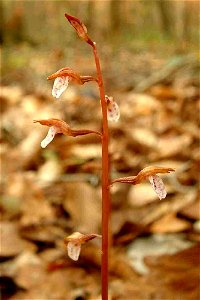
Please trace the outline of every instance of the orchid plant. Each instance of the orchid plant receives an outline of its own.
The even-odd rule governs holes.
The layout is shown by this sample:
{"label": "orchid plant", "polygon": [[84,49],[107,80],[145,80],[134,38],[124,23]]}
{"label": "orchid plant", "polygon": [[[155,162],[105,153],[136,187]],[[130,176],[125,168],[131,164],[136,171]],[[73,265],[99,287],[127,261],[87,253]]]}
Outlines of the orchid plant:
{"label": "orchid plant", "polygon": [[96,65],[97,77],[89,76],[82,76],[75,72],[70,68],[66,67],[61,69],[46,78],[49,80],[55,79],[52,90],[52,96],[58,99],[67,88],[69,83],[72,82],[82,85],[88,82],[92,81],[96,83],[98,87],[100,95],[100,100],[102,115],[102,133],[94,130],[84,129],[74,130],[65,121],[58,119],[37,120],[33,121],[49,127],[47,135],[41,143],[41,147],[44,148],[53,140],[56,134],[62,134],[73,137],[89,134],[95,134],[100,138],[102,146],[102,235],[100,235],[93,233],[84,234],[76,232],[65,238],[64,242],[67,246],[68,255],[72,259],[76,261],[79,257],[82,245],[95,238],[102,238],[102,259],[101,266],[102,300],[108,300],[108,283],[109,261],[109,250],[110,244],[109,235],[110,227],[109,223],[110,217],[110,189],[114,183],[119,183],[138,184],[147,179],[149,180],[154,190],[160,199],[166,198],[167,193],[163,181],[157,174],[162,173],[168,173],[175,170],[171,168],[158,167],[154,166],[147,167],[142,170],[135,176],[124,177],[111,180],[110,177],[110,170],[108,146],[109,140],[108,121],[118,121],[120,117],[120,112],[118,104],[110,97],[105,94],[100,63],[96,45],[88,35],[86,26],[76,17],[65,14],[65,16],[69,22],[75,29],[79,37],[85,41],[88,45],[92,47],[95,63]]}

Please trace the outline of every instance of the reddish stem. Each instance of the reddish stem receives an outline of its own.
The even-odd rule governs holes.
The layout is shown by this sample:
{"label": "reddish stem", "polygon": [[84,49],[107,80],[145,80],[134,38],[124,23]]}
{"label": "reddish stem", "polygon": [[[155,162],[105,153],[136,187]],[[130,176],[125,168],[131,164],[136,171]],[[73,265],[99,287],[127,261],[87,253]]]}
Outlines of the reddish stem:
{"label": "reddish stem", "polygon": [[71,129],[71,132],[70,132],[73,137],[84,135],[91,134],[93,133],[100,136],[101,138],[102,134],[99,132],[94,130],[84,129],[75,130]]}
{"label": "reddish stem", "polygon": [[93,43],[92,48],[93,46],[93,51],[95,60],[98,79],[98,83],[100,95],[102,114],[102,125],[103,129],[102,136],[102,250],[101,273],[102,295],[102,300],[108,300],[108,265],[109,243],[109,227],[110,205],[109,182],[109,161],[108,148],[109,136],[107,116],[107,105],[105,99],[105,95],[102,76],[99,58],[97,53],[96,44],[97,43]]}

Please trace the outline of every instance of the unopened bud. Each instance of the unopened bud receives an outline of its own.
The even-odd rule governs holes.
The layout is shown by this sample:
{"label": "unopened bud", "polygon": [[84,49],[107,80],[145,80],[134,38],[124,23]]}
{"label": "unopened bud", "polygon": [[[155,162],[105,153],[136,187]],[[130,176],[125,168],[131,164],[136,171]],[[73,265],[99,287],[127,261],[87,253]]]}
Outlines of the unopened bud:
{"label": "unopened bud", "polygon": [[65,13],[65,16],[70,23],[75,29],[79,37],[88,43],[93,46],[93,42],[92,41],[89,37],[87,33],[87,29],[85,25],[77,18],[73,16],[71,16]]}

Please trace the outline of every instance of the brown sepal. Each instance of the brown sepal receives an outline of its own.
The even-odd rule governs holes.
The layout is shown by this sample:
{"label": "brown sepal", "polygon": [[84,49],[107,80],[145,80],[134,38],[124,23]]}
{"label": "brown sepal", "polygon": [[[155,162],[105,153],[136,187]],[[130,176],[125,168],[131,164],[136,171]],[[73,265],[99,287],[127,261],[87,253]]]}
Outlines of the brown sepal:
{"label": "brown sepal", "polygon": [[72,135],[70,126],[64,121],[59,119],[53,118],[49,118],[51,119],[41,120],[35,120],[32,122],[37,123],[37,122],[41,124],[41,125],[45,125],[49,127],[54,126],[58,128],[59,132],[64,134],[65,135],[70,136]]}
{"label": "brown sepal", "polygon": [[102,136],[102,134],[100,132],[92,130],[86,129],[75,130],[71,129],[69,125],[64,121],[59,119],[51,118],[52,119],[40,120],[35,120],[32,122],[37,123],[37,122],[41,124],[41,125],[45,125],[49,127],[53,126],[57,127],[59,132],[64,134],[64,135],[76,137],[78,136],[90,134],[96,134],[100,136]]}
{"label": "brown sepal", "polygon": [[101,235],[96,234],[92,233],[94,234],[82,234],[78,232],[75,232],[69,236],[64,238],[64,243],[67,244],[70,242],[73,242],[75,244],[83,244],[95,238],[101,238]]}
{"label": "brown sepal", "polygon": [[56,79],[54,78],[65,76],[63,77],[68,77],[72,80],[78,84],[82,85],[87,82],[92,81],[97,81],[97,79],[91,76],[81,76],[77,73],[72,70],[71,68],[66,67],[61,69],[60,69],[56,72],[47,77],[47,81],[48,80]]}
{"label": "brown sepal", "polygon": [[150,176],[157,175],[155,174],[162,173],[169,173],[175,171],[175,170],[171,168],[161,167],[154,166],[150,166],[141,170],[137,175],[138,176],[133,176],[125,177],[114,179],[111,183],[111,185],[117,182],[126,183],[135,185],[140,183],[144,180]]}

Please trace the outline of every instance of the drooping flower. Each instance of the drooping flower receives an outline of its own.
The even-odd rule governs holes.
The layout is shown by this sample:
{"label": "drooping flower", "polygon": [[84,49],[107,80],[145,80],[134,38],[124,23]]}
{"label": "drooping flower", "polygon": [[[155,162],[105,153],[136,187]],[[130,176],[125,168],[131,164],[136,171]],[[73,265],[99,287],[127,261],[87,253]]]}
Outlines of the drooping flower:
{"label": "drooping flower", "polygon": [[41,147],[44,148],[53,140],[56,134],[61,133],[67,135],[71,135],[71,130],[68,124],[62,120],[53,118],[52,119],[40,120],[34,120],[35,124],[37,122],[41,124],[41,125],[45,125],[49,127],[50,127],[46,137],[45,138],[41,143]]}
{"label": "drooping flower", "polygon": [[53,140],[56,134],[61,133],[68,136],[72,136],[74,137],[82,135],[93,134],[100,136],[103,135],[99,132],[94,130],[86,129],[80,129],[74,130],[76,129],[71,129],[69,125],[64,121],[59,119],[51,118],[52,119],[40,120],[34,120],[35,123],[40,123],[41,125],[45,125],[49,127],[50,127],[46,137],[45,138],[41,143],[41,147],[44,148]]}
{"label": "drooping flower", "polygon": [[113,100],[113,97],[108,97],[106,94],[105,98],[107,105],[107,117],[109,121],[113,121],[117,122],[119,120],[120,116],[120,112],[118,104]]}
{"label": "drooping flower", "polygon": [[64,242],[67,246],[68,255],[72,260],[77,261],[79,257],[81,250],[81,248],[82,244],[83,244],[97,237],[97,238],[101,238],[101,235],[95,234],[82,234],[78,232],[74,232],[74,233],[64,239]]}
{"label": "drooping flower", "polygon": [[57,98],[59,98],[63,92],[67,89],[70,80],[78,84],[82,85],[87,82],[92,81],[97,81],[97,79],[91,76],[81,76],[77,73],[72,70],[71,68],[66,67],[61,69],[47,77],[47,80],[55,79],[52,91],[52,95]]}
{"label": "drooping flower", "polygon": [[111,185],[117,182],[126,183],[134,185],[138,184],[147,179],[149,180],[154,190],[160,199],[161,199],[165,198],[167,194],[164,184],[162,180],[157,174],[160,173],[169,173],[175,171],[174,169],[170,168],[162,167],[150,166],[141,170],[137,175],[138,176],[131,176],[114,179],[111,183]]}

